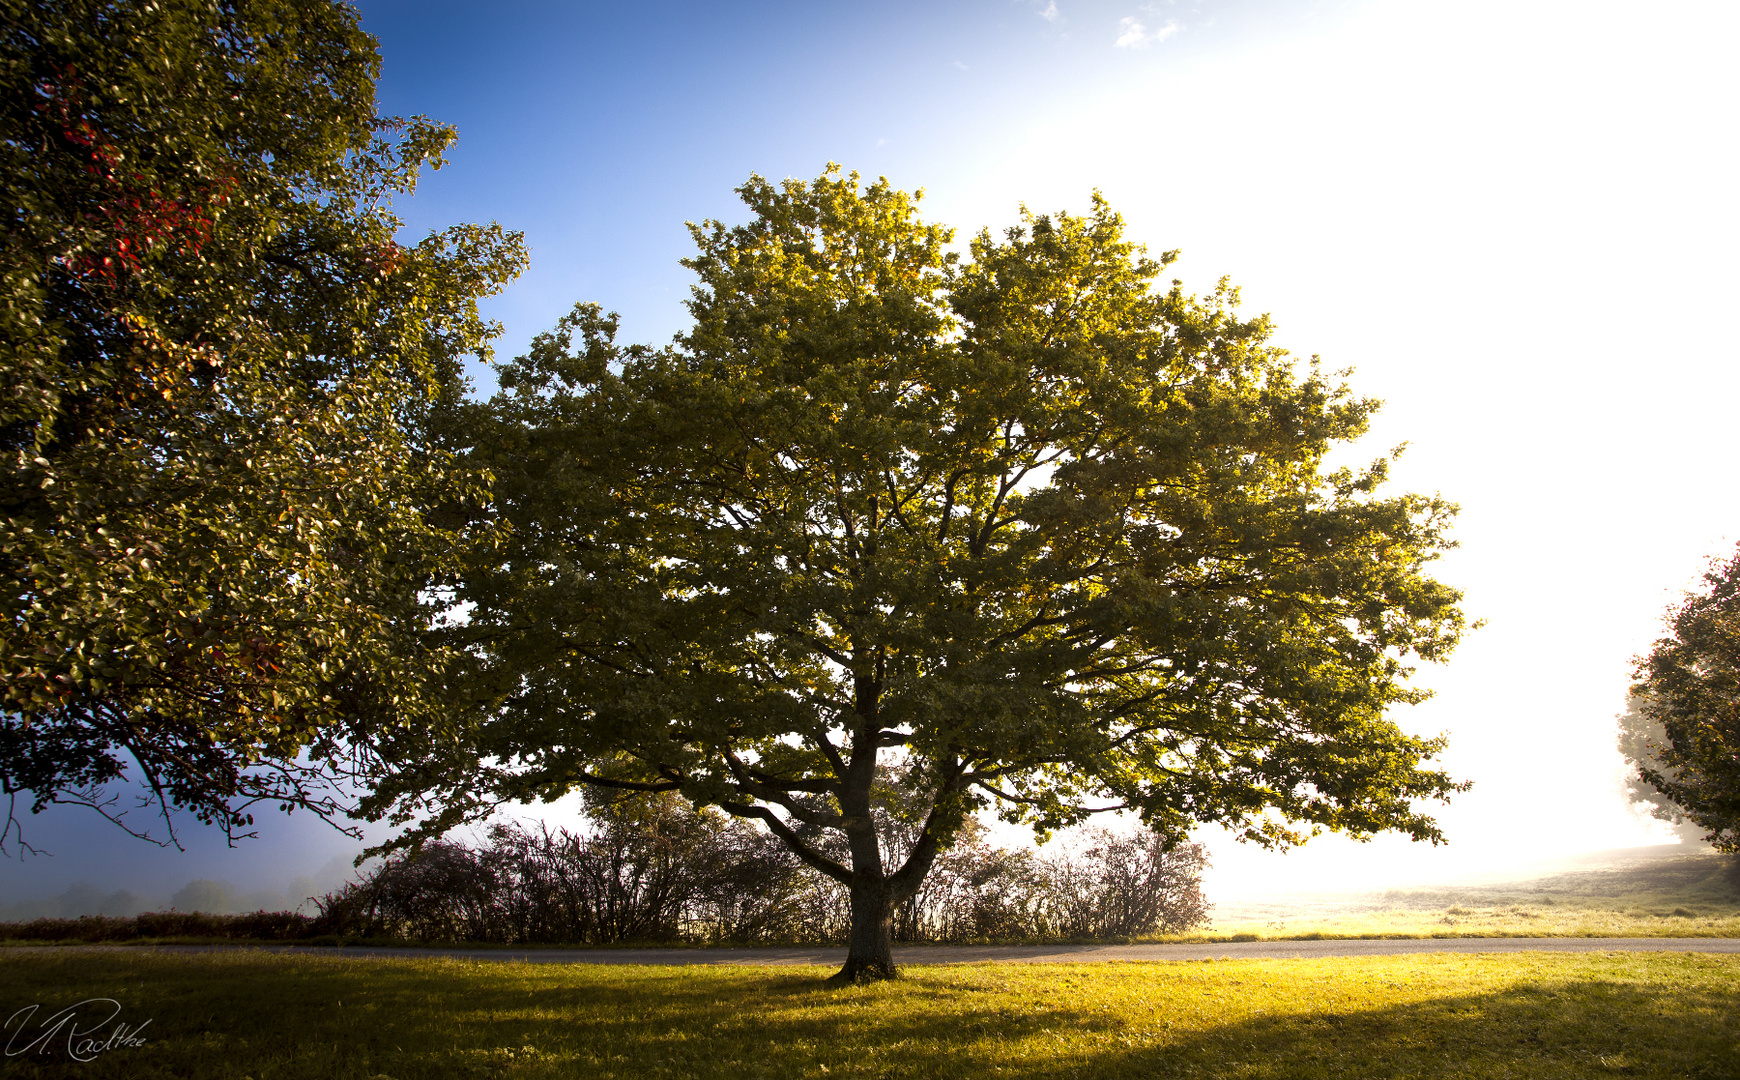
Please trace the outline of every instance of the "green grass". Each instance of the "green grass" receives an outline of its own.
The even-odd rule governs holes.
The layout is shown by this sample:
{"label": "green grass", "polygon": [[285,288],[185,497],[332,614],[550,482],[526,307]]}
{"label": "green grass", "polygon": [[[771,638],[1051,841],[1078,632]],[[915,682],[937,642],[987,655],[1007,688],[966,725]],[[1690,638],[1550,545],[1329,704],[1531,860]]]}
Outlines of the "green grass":
{"label": "green grass", "polygon": [[1740,1077],[1740,957],[1687,954],[1420,955],[1352,960],[914,967],[897,983],[829,990],[819,968],[569,966],[425,959],[361,961],[247,951],[180,955],[116,949],[8,951],[0,957],[0,1006],[6,1015],[32,1002],[58,1008],[88,997],[114,997],[129,1025],[150,1019],[145,1046],[115,1049],[86,1065],[37,1057],[0,1063],[0,1076],[289,1078],[608,1077],[1188,1077],[1362,1080],[1368,1077]]}

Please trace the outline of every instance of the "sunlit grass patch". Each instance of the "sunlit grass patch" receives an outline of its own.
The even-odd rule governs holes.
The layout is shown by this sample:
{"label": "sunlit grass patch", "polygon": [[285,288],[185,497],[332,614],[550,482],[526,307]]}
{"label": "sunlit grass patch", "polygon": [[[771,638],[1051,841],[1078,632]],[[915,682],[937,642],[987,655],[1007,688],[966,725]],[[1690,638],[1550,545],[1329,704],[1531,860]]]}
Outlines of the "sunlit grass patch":
{"label": "sunlit grass patch", "polygon": [[34,1002],[56,1009],[93,996],[114,998],[129,1025],[149,1019],[144,1046],[116,1048],[82,1065],[60,1053],[9,1059],[0,1075],[283,1078],[912,1076],[917,1077],[1211,1076],[1236,1078],[1734,1076],[1740,1059],[1740,957],[1657,954],[1421,955],[1350,960],[914,967],[897,983],[828,990],[822,968],[637,967],[418,960],[357,960],[259,953],[161,954],[135,950],[58,950],[0,956],[4,1014]]}

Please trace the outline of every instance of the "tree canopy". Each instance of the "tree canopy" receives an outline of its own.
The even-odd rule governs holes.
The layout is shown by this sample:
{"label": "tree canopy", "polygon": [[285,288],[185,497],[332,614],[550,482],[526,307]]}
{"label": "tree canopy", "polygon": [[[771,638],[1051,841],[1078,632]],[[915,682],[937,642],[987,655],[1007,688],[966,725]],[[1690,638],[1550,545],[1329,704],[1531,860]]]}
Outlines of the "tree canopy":
{"label": "tree canopy", "polygon": [[427,590],[460,544],[457,509],[478,487],[433,435],[432,420],[461,397],[465,356],[486,353],[492,332],[476,305],[521,268],[520,239],[494,226],[463,225],[402,245],[390,200],[411,191],[424,167],[438,167],[455,133],[426,120],[376,117],[377,49],[348,4],[320,0],[0,0],[0,177],[9,221],[0,237],[0,365],[8,392],[0,403],[0,561],[11,584],[0,599],[0,785],[35,802],[86,802],[120,820],[111,780],[143,781],[163,812],[179,805],[230,830],[247,828],[251,800],[336,807],[306,784],[316,763],[343,759],[347,724],[425,725],[444,654],[426,639],[438,606]]}
{"label": "tree canopy", "polygon": [[[1387,460],[1359,470],[1325,467],[1326,453],[1363,433],[1376,405],[1271,344],[1267,318],[1240,318],[1230,285],[1201,298],[1155,283],[1176,253],[1150,258],[1098,196],[1087,215],[1027,213],[1001,237],[982,231],[961,258],[947,228],[920,220],[915,196],[832,169],[813,182],[746,183],[747,225],[694,225],[692,327],[666,349],[617,345],[615,319],[583,304],[501,372],[502,393],[470,418],[470,451],[497,476],[493,508],[511,539],[467,571],[457,591],[492,704],[465,741],[406,763],[375,792],[375,811],[421,809],[433,834],[509,800],[552,798],[582,783],[673,792],[763,823],[809,863],[852,889],[854,929],[845,978],[892,973],[887,920],[978,807],[1050,831],[1111,808],[1130,808],[1173,843],[1199,822],[1222,822],[1261,844],[1295,844],[1317,828],[1442,838],[1419,804],[1464,787],[1425,765],[1443,742],[1406,735],[1385,712],[1424,696],[1407,685],[1410,658],[1442,659],[1464,627],[1456,592],[1427,576],[1455,507],[1434,496],[1378,496]],[[885,851],[870,809],[878,763],[895,765],[924,803],[909,847]],[[843,858],[804,838],[820,830],[842,838]]]}
{"label": "tree canopy", "polygon": [[1705,589],[1689,594],[1667,619],[1668,635],[1658,640],[1649,653],[1637,660],[1635,695],[1641,700],[1643,716],[1662,727],[1650,758],[1634,759],[1640,777],[1705,832],[1703,837],[1723,852],[1740,852],[1740,550],[1725,561],[1714,561],[1705,575]]}
{"label": "tree canopy", "polygon": [[1668,768],[1659,754],[1667,736],[1664,726],[1650,715],[1647,697],[1633,693],[1628,696],[1625,710],[1617,716],[1617,747],[1631,770],[1625,778],[1625,793],[1634,811],[1670,825],[1682,842],[1701,841],[1706,829],[1686,817],[1685,810],[1644,777],[1644,770],[1662,771]]}

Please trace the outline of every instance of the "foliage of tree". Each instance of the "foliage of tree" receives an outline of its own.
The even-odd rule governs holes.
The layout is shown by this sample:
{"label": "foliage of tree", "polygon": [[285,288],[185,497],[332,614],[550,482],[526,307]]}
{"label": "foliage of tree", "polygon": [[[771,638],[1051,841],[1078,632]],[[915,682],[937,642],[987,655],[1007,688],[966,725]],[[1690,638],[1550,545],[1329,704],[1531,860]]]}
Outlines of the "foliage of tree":
{"label": "foliage of tree", "polygon": [[[1434,496],[1378,496],[1388,460],[1360,470],[1324,466],[1330,448],[1361,436],[1376,405],[1271,345],[1267,318],[1241,319],[1226,282],[1204,299],[1154,284],[1176,253],[1150,258],[1099,198],[1086,216],[1027,214],[1001,237],[980,232],[964,259],[949,250],[951,230],[920,220],[913,196],[831,170],[814,182],[746,183],[747,225],[695,225],[693,326],[668,349],[616,345],[614,319],[584,304],[500,372],[503,392],[471,420],[474,451],[497,477],[495,507],[512,540],[468,572],[458,591],[496,703],[465,740],[412,761],[377,790],[373,809],[424,807],[432,834],[511,799],[551,798],[581,783],[670,792],[760,823],[851,894],[853,926],[844,978],[890,975],[892,917],[980,806],[1049,831],[1113,806],[1133,809],[1171,845],[1199,822],[1223,822],[1259,844],[1293,844],[1318,828],[1442,839],[1419,805],[1463,786],[1425,765],[1443,741],[1406,735],[1385,713],[1423,695],[1407,685],[1410,657],[1443,658],[1464,627],[1456,592],[1427,576],[1455,507]],[[922,798],[910,849],[890,853],[870,812],[879,768],[895,764]]]}
{"label": "foliage of tree", "polygon": [[1740,554],[1739,550],[1725,561],[1715,561],[1705,575],[1705,589],[1689,594],[1667,619],[1667,632],[1637,664],[1634,692],[1646,720],[1661,727],[1650,757],[1636,758],[1638,776],[1702,830],[1704,837],[1721,852],[1740,853]]}
{"label": "foliage of tree", "polygon": [[1660,756],[1660,749],[1666,738],[1665,728],[1660,722],[1651,718],[1646,709],[1647,698],[1634,693],[1628,696],[1625,710],[1616,717],[1618,730],[1617,747],[1631,769],[1625,776],[1625,794],[1630,805],[1641,814],[1670,825],[1683,842],[1701,841],[1706,830],[1686,817],[1683,809],[1644,777],[1643,770],[1663,771],[1666,767]]}
{"label": "foliage of tree", "polygon": [[0,786],[35,803],[86,802],[117,818],[124,810],[102,796],[119,777],[146,784],[166,820],[175,806],[234,831],[249,826],[248,803],[265,798],[332,811],[333,797],[307,785],[319,762],[343,759],[345,727],[367,716],[393,730],[415,730],[438,714],[426,689],[447,658],[425,638],[438,607],[426,590],[461,545],[455,508],[476,495],[476,485],[431,435],[431,419],[462,395],[464,357],[486,353],[491,332],[476,303],[519,271],[524,255],[518,238],[492,226],[460,226],[402,245],[390,200],[411,192],[423,167],[439,167],[453,130],[424,120],[376,117],[377,48],[348,5],[330,0],[0,0],[0,177],[8,219],[0,237],[0,561],[9,584],[0,602]]}

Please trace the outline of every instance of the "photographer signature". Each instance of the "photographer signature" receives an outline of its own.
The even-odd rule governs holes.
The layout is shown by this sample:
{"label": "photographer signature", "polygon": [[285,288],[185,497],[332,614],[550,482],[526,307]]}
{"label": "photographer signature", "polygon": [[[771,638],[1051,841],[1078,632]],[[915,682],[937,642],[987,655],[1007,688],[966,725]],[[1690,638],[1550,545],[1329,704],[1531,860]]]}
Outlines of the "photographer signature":
{"label": "photographer signature", "polygon": [[[31,1025],[40,1007],[34,1003],[18,1010],[6,1021],[3,1029],[8,1035],[4,1056],[13,1057],[31,1052],[48,1053],[64,1039],[67,1052],[74,1061],[88,1062],[107,1051],[119,1048],[142,1046],[146,1040],[139,1035],[151,1020],[131,1028],[117,1020],[121,1010],[120,1002],[107,998],[91,998],[67,1007],[45,1018],[33,1029]],[[105,1034],[104,1030],[112,1021],[115,1025]]]}

